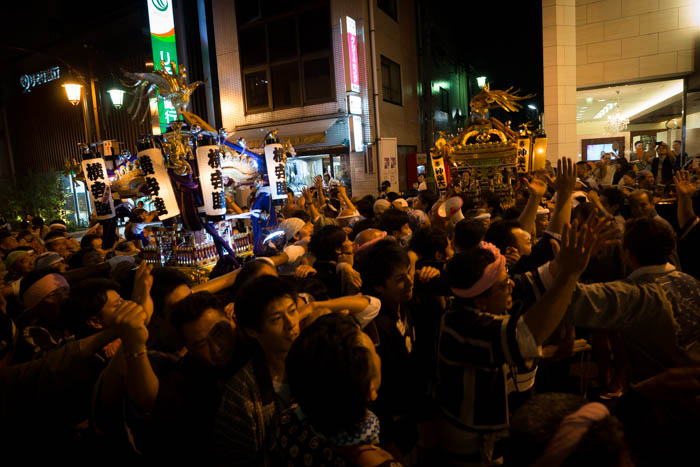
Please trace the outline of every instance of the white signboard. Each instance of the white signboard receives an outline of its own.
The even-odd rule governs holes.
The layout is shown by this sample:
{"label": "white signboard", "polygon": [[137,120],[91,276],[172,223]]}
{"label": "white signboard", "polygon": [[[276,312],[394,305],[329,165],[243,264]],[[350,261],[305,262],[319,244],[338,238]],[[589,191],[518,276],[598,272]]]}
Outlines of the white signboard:
{"label": "white signboard", "polygon": [[352,144],[351,151],[358,152],[363,152],[364,146],[362,120],[360,116],[353,116],[349,117],[349,124]]}
{"label": "white signboard", "polygon": [[163,159],[161,150],[156,148],[151,148],[138,153],[138,159],[141,170],[144,175],[148,192],[158,213],[159,220],[164,220],[179,215],[180,213],[179,209],[170,178],[163,164]]}
{"label": "white signboard", "polygon": [[286,156],[282,144],[269,144],[265,146],[265,157],[271,196],[273,200],[284,199],[287,197],[287,192],[285,168],[286,166]]}
{"label": "white signboard", "polygon": [[350,114],[357,115],[362,115],[362,100],[360,96],[354,95],[347,95],[348,103],[348,110]]}
{"label": "white signboard", "polygon": [[199,180],[205,207],[206,214],[210,216],[221,216],[226,214],[226,204],[224,190],[223,174],[221,168],[221,153],[217,145],[205,145],[196,148],[196,155],[199,172]]}
{"label": "white signboard", "polygon": [[380,183],[387,180],[391,183],[390,191],[399,192],[398,155],[397,157],[397,138],[393,137],[394,138],[380,138],[379,145],[379,162]]}
{"label": "white signboard", "polygon": [[111,218],[115,216],[115,212],[111,193],[110,182],[104,160],[100,158],[83,160],[81,164],[87,186],[95,206],[95,212],[97,220],[103,220]]}

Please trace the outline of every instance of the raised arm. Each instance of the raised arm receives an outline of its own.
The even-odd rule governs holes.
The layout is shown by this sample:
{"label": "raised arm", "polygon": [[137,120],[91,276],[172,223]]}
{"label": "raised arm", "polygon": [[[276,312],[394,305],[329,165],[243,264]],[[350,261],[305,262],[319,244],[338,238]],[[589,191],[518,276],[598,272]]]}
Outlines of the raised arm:
{"label": "raised arm", "polygon": [[678,200],[677,214],[680,229],[686,226],[688,222],[693,220],[696,216],[693,210],[692,201],[692,197],[698,187],[690,181],[690,174],[686,171],[680,171],[674,175]]}
{"label": "raised arm", "polygon": [[560,267],[559,272],[545,294],[533,305],[526,312],[523,319],[538,345],[542,345],[558,326],[566,311],[580,276],[587,267],[593,247],[597,240],[597,232],[594,219],[590,221],[577,230],[568,224],[564,225],[561,248],[557,257]]}
{"label": "raised arm", "polygon": [[535,234],[535,221],[539,205],[543,196],[546,191],[547,187],[546,183],[539,179],[535,178],[528,184],[529,197],[526,205],[518,220],[522,229],[531,234],[534,238]]}
{"label": "raised arm", "polygon": [[122,359],[125,370],[124,377],[124,384],[127,394],[140,410],[147,412],[151,410],[155,404],[159,389],[159,381],[151,366],[147,353],[146,344],[148,337],[148,331],[146,327],[147,316],[142,307],[134,302],[126,301],[114,312],[117,316],[115,323],[122,340],[122,346],[115,357]]}
{"label": "raised arm", "polygon": [[339,186],[338,189],[338,196],[340,200],[340,201],[344,202],[348,209],[353,209],[351,210],[356,211],[356,208],[350,199],[347,195],[346,188],[345,186]]}
{"label": "raised arm", "polygon": [[307,187],[302,187],[302,196],[305,201],[305,205],[311,217],[312,221],[315,221],[320,215],[318,210],[313,201],[313,198]]}
{"label": "raised arm", "polygon": [[557,171],[558,175],[554,183],[554,187],[556,191],[557,201],[548,226],[547,231],[556,234],[561,234],[563,225],[570,221],[571,213],[571,198],[576,182],[576,168],[571,159],[567,158],[562,158],[557,163],[558,170]]}
{"label": "raised arm", "polygon": [[238,269],[222,275],[216,278],[201,284],[199,284],[192,288],[192,291],[195,292],[206,291],[212,293],[217,293],[233,285],[241,269]]}

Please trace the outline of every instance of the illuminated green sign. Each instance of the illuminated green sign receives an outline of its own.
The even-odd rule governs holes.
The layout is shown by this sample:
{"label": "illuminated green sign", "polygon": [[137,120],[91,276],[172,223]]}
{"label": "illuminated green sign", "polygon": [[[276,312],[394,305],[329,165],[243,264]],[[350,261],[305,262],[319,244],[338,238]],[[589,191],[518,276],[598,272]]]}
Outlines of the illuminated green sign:
{"label": "illuminated green sign", "polygon": [[[165,62],[165,68],[168,73],[173,73],[171,63],[177,63],[177,57],[174,24],[174,20],[171,0],[147,0],[148,7],[151,38],[154,65],[156,69],[161,70],[161,61]],[[168,102],[158,101],[158,110],[161,132],[165,132],[167,124],[177,119],[177,113],[174,107]]]}

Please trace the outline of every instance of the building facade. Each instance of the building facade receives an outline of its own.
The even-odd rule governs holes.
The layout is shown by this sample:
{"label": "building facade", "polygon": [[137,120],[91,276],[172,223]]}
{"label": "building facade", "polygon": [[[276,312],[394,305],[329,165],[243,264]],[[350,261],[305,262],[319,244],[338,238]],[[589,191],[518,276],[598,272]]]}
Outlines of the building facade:
{"label": "building facade", "polygon": [[312,183],[313,176],[326,174],[350,186],[354,196],[376,193],[382,179],[389,178],[397,192],[401,187],[400,175],[407,155],[417,153],[420,140],[420,124],[418,118],[418,80],[414,2],[373,0],[369,11],[367,1],[325,0],[291,3],[267,12],[265,3],[255,0],[233,2],[212,0],[213,32],[215,38],[219,96],[222,124],[236,140],[243,137],[250,149],[259,148],[267,132],[277,129],[280,142],[289,142],[295,147],[296,157],[288,159],[287,178],[293,190]]}
{"label": "building facade", "polygon": [[670,147],[674,141],[680,141],[689,159],[700,152],[700,106],[696,103],[700,86],[695,61],[698,33],[697,2],[686,0],[544,0],[542,4],[544,73],[545,125],[549,139],[548,157],[551,161],[562,156],[572,156],[581,160],[599,160],[602,152],[614,152],[636,160],[635,144],[641,141],[644,152],[651,148],[654,141],[665,141]]}

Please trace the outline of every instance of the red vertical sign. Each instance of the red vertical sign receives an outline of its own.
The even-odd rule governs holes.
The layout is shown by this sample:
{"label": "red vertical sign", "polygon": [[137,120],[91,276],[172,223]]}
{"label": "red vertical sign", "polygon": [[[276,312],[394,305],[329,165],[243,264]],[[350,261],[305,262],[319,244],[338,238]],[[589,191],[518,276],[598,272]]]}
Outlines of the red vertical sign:
{"label": "red vertical sign", "polygon": [[345,17],[345,24],[347,39],[344,61],[345,67],[346,89],[347,92],[359,92],[360,88],[359,65],[358,61],[357,42],[356,27],[355,20],[349,17]]}

